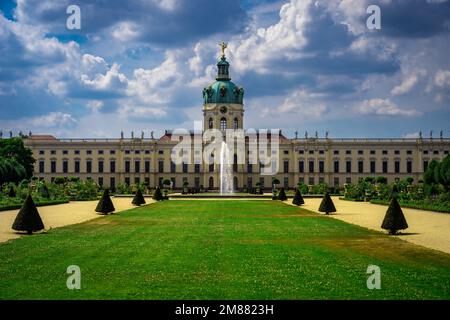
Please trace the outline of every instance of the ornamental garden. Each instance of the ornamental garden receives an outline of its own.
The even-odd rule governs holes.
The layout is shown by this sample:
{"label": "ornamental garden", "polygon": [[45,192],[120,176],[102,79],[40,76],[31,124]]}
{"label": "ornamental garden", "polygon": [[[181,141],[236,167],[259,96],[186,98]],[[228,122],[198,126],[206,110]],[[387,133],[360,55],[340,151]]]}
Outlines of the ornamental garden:
{"label": "ornamental garden", "polygon": [[[437,251],[408,242],[408,229],[418,227],[403,213],[410,208],[422,209],[415,214],[425,215],[428,209],[441,217],[449,217],[449,203],[450,157],[430,164],[421,181],[415,182],[409,178],[389,185],[384,177],[368,177],[355,184],[347,184],[341,189],[334,189],[325,184],[311,186],[300,184],[289,189],[282,188],[279,181],[274,178],[272,194],[262,193],[258,185],[231,198],[222,198],[205,190],[195,190],[185,183],[180,194],[170,189],[170,180],[164,180],[161,188],[151,189],[147,184],[119,185],[113,190],[103,189],[91,180],[84,181],[68,177],[56,178],[51,184],[33,177],[31,152],[18,139],[0,140],[0,171],[1,175],[0,218],[10,216],[14,218],[9,232],[19,233],[23,237],[0,243],[0,299],[450,299],[450,256],[448,252]],[[65,206],[80,202],[94,205],[91,220],[54,229],[47,228],[45,209],[52,206],[63,215]],[[351,205],[364,202],[365,208],[381,208],[383,215],[377,222],[383,232],[344,222],[335,218],[345,214],[342,204]],[[81,289],[71,290],[66,284],[68,266],[79,266]],[[381,269],[382,288],[369,289],[367,270],[374,264]],[[118,211],[116,207],[119,200],[130,204],[129,210]]]}

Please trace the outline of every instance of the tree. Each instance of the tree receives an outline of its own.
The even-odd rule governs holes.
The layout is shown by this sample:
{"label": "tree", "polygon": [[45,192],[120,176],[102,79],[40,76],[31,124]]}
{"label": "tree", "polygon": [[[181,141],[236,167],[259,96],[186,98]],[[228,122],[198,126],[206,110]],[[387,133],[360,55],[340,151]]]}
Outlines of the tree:
{"label": "tree", "polygon": [[284,188],[281,188],[281,189],[278,195],[278,200],[282,201],[286,201],[287,199],[287,198]]}
{"label": "tree", "polygon": [[6,139],[0,139],[0,159],[15,159],[20,166],[24,169],[25,173],[25,177],[17,181],[11,181],[16,183],[24,178],[31,178],[33,175],[35,159],[33,158],[31,149],[27,148],[24,144],[22,139],[18,137],[14,138]]}
{"label": "tree", "polygon": [[397,200],[397,197],[393,194],[392,198],[381,227],[382,229],[389,230],[389,235],[393,235],[397,234],[399,230],[403,230],[409,228],[401,208]]}
{"label": "tree", "polygon": [[387,184],[387,178],[383,176],[379,176],[375,179],[376,183],[381,184]]}
{"label": "tree", "polygon": [[16,196],[16,193],[13,186],[11,185],[8,193],[8,197],[13,198],[17,197]]}
{"label": "tree", "polygon": [[109,189],[105,189],[101,198],[97,206],[95,211],[101,215],[106,215],[115,211],[115,208],[109,195]]}
{"label": "tree", "polygon": [[141,188],[138,188],[136,194],[133,199],[132,202],[133,205],[139,206],[146,203],[146,202],[144,198],[140,189]]}
{"label": "tree", "polygon": [[30,194],[29,194],[26,199],[15,220],[12,226],[12,229],[18,231],[26,231],[30,235],[35,232],[42,230],[45,228],[38,211],[34,202]]}
{"label": "tree", "polygon": [[332,200],[329,193],[330,192],[326,192],[322,201],[319,208],[319,212],[324,212],[328,215],[329,213],[336,212],[336,209]]}
{"label": "tree", "polygon": [[435,178],[435,170],[438,165],[438,163],[436,160],[432,160],[429,164],[426,171],[424,172],[423,177],[424,183],[429,185],[434,184],[438,183],[437,182]]}
{"label": "tree", "polygon": [[161,201],[164,200],[161,190],[159,187],[156,187],[153,197],[153,199],[157,201]]}
{"label": "tree", "polygon": [[299,206],[304,204],[305,203],[301,193],[299,189],[297,188],[296,187],[296,192],[292,202],[292,204]]}
{"label": "tree", "polygon": [[42,197],[48,199],[50,198],[50,193],[46,184],[44,182],[40,190],[40,192]]}
{"label": "tree", "polygon": [[450,155],[447,155],[442,161],[439,167],[438,180],[439,183],[444,187],[447,192],[450,191]]}
{"label": "tree", "polygon": [[26,171],[22,164],[21,164],[14,158],[6,158],[0,157],[0,185],[8,182],[12,182],[17,183],[21,181],[27,177]]}

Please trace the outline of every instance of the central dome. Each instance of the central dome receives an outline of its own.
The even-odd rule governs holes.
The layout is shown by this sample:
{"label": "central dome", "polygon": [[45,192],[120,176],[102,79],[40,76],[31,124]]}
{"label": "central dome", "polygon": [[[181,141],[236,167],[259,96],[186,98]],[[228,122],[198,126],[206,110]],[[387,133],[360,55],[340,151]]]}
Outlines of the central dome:
{"label": "central dome", "polygon": [[203,89],[203,96],[205,104],[218,104],[222,103],[239,104],[243,104],[244,89],[235,85],[231,80],[229,76],[229,64],[226,60],[225,56],[222,56],[221,60],[217,63],[218,69],[218,74],[215,82],[211,84]]}

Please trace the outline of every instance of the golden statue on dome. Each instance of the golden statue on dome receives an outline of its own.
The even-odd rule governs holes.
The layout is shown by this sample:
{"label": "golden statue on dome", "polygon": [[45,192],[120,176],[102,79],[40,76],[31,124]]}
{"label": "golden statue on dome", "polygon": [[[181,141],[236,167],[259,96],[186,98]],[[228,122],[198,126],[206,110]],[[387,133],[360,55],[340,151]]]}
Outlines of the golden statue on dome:
{"label": "golden statue on dome", "polygon": [[225,49],[229,46],[224,42],[220,43],[222,44],[218,44],[221,46],[222,58],[225,58]]}

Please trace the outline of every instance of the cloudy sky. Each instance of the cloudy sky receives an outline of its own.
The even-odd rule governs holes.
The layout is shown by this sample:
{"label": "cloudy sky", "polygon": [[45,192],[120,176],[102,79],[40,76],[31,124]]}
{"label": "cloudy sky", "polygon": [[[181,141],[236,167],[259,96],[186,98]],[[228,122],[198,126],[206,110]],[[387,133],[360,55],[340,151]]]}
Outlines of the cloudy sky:
{"label": "cloudy sky", "polygon": [[[160,132],[164,129],[193,128],[193,121],[202,119],[202,88],[214,80],[221,41],[229,42],[227,54],[234,82],[245,87],[245,128],[281,128],[291,137],[296,129],[303,135],[306,130],[324,135],[328,130],[331,137],[415,137],[421,129],[427,137],[430,130],[450,137],[450,0],[240,0],[109,0],[0,0],[0,128],[4,133],[10,130],[55,135],[59,137],[118,137],[122,129],[128,137],[131,131]],[[68,30],[66,9],[71,3],[81,7],[81,30]],[[372,3],[381,7],[381,30],[368,30],[366,9]]]}

